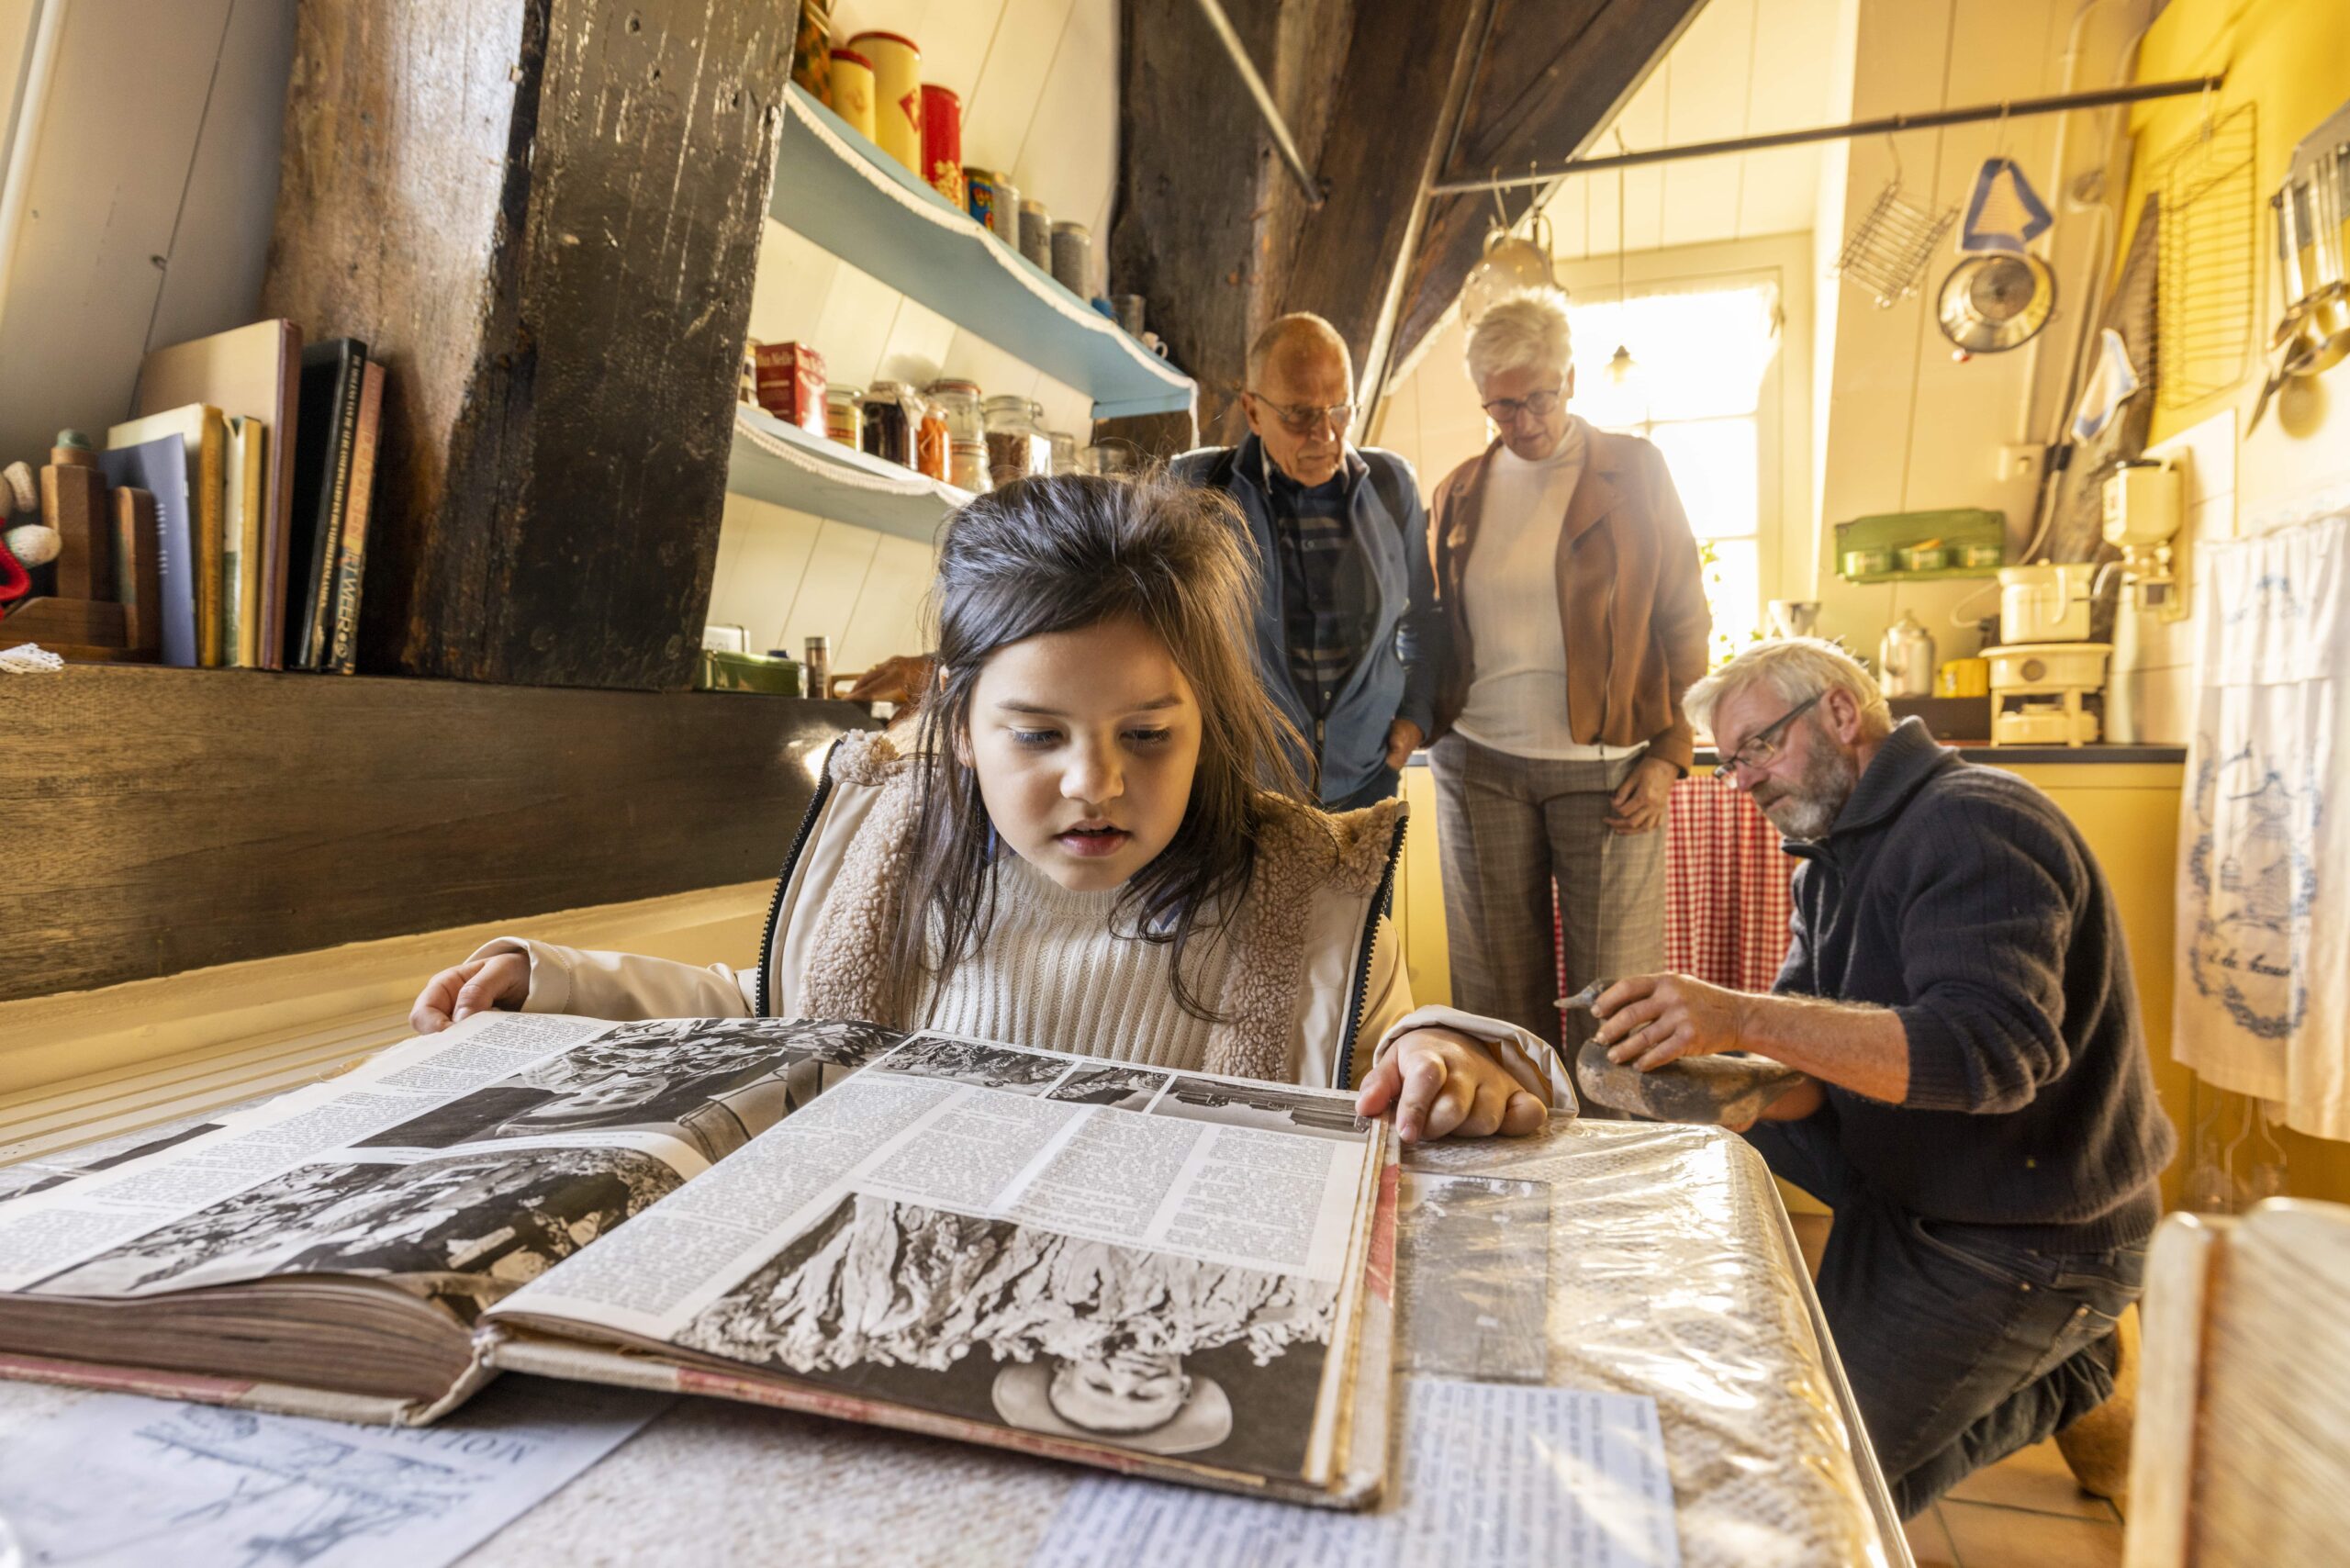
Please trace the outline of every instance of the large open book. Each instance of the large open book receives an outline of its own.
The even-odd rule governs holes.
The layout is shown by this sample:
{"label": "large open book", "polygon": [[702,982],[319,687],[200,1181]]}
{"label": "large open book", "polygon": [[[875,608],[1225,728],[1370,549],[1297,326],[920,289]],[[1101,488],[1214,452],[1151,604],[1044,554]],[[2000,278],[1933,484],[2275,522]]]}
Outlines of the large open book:
{"label": "large open book", "polygon": [[1355,1118],[1349,1096],[846,1023],[719,1020],[606,1021],[483,1014],[378,1056],[345,1076],[58,1170],[1,1182],[0,1374],[374,1421],[430,1422],[501,1369],[705,1394],[1008,1447],[1136,1473],[1348,1506],[1375,1497],[1385,1463],[1395,1179],[1384,1125]]}

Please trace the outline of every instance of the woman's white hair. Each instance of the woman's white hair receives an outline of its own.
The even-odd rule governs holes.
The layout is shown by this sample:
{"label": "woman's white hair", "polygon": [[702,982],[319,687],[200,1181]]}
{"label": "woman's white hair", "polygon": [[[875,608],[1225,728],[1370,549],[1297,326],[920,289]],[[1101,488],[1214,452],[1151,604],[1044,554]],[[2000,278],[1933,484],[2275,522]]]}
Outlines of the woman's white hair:
{"label": "woman's white hair", "polygon": [[1527,368],[1556,371],[1563,377],[1572,359],[1572,335],[1565,294],[1553,288],[1514,293],[1490,307],[1469,331],[1465,353],[1469,375],[1480,386],[1494,375]]}
{"label": "woman's white hair", "polygon": [[1891,711],[1876,681],[1849,652],[1834,643],[1810,636],[1767,640],[1754,644],[1692,686],[1684,696],[1684,707],[1692,722],[1712,734],[1714,713],[1728,694],[1757,685],[1769,689],[1789,708],[1833,690],[1845,690],[1862,714],[1863,733],[1879,738],[1892,730]]}

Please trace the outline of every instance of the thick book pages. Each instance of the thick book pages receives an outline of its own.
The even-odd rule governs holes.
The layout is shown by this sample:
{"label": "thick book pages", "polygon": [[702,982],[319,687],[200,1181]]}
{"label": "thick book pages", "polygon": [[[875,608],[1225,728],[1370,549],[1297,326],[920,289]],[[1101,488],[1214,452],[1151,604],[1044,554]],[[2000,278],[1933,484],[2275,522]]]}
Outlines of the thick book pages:
{"label": "thick book pages", "polygon": [[301,354],[300,407],[297,420],[293,515],[289,531],[285,659],[286,667],[319,668],[324,660],[338,551],[347,500],[358,404],[364,386],[366,347],[354,339],[341,339],[308,346]]}
{"label": "thick book pages", "polygon": [[[228,474],[226,422],[218,408],[197,403],[111,426],[106,443],[110,452],[137,448],[172,435],[180,437],[185,463],[187,571],[174,590],[188,593],[195,640],[194,664],[215,668],[224,664],[224,613],[225,501]],[[162,662],[175,663],[168,647]]]}
{"label": "thick book pages", "polygon": [[269,432],[261,504],[252,519],[260,535],[260,554],[251,566],[256,589],[247,604],[260,607],[252,629],[252,660],[231,660],[276,666],[285,568],[284,531],[293,471],[292,435],[297,407],[302,332],[291,320],[269,319],[152,352],[142,363],[134,412],[144,417],[196,402],[218,408],[227,419],[259,420]]}
{"label": "thick book pages", "polygon": [[263,581],[264,521],[268,502],[270,444],[268,428],[262,420],[239,417],[229,420],[227,535],[225,573],[228,586],[225,622],[228,662],[239,667],[258,667],[261,663],[261,605]]}
{"label": "thick book pages", "polygon": [[1385,1462],[1395,1180],[1383,1125],[1356,1120],[1349,1097],[851,1024],[737,1019],[632,1023],[496,1014],[382,1054],[343,1077],[96,1158],[70,1176],[50,1168],[0,1205],[0,1376],[133,1389],[204,1401],[416,1424],[453,1408],[498,1368],[699,1393],[892,1426],[1198,1484],[1352,1506],[1376,1495]]}
{"label": "thick book pages", "polygon": [[364,368],[352,437],[351,468],[339,537],[333,596],[323,667],[335,673],[355,673],[358,624],[369,527],[373,510],[376,460],[386,370],[382,362],[370,360]]}

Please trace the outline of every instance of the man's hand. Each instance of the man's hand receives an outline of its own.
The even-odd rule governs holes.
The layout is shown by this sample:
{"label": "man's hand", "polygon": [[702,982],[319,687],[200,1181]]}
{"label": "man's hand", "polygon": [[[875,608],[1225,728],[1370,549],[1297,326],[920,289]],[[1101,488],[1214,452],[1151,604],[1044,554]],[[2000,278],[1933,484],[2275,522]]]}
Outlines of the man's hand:
{"label": "man's hand", "polygon": [[1684,1056],[1713,1054],[1740,1047],[1747,996],[1682,975],[1636,976],[1617,981],[1595,1002],[1592,1012],[1601,1021],[1595,1036],[1617,1064],[1629,1063],[1647,1072]]}
{"label": "man's hand", "polygon": [[918,705],[935,682],[934,662],[926,655],[894,655],[885,658],[859,676],[847,693],[847,700],[861,702],[889,701],[909,710]]}
{"label": "man's hand", "polygon": [[1614,794],[1606,824],[1618,834],[1643,834],[1653,830],[1662,823],[1673,786],[1680,772],[1672,763],[1645,755],[1635,763],[1624,784]]}
{"label": "man's hand", "polygon": [[1440,1137],[1525,1136],[1539,1131],[1548,1121],[1548,1109],[1539,1097],[1524,1090],[1482,1045],[1453,1030],[1425,1025],[1400,1036],[1363,1083],[1358,1097],[1357,1114],[1375,1117],[1393,1105],[1398,1134],[1406,1144]]}
{"label": "man's hand", "polygon": [[420,1035],[438,1032],[476,1012],[498,1008],[520,1008],[529,992],[530,962],[522,953],[504,952],[461,964],[435,974],[418,996],[408,1019],[412,1029]]}
{"label": "man's hand", "polygon": [[1425,740],[1425,734],[1417,724],[1410,721],[1399,718],[1392,722],[1387,736],[1385,760],[1388,768],[1400,770]]}

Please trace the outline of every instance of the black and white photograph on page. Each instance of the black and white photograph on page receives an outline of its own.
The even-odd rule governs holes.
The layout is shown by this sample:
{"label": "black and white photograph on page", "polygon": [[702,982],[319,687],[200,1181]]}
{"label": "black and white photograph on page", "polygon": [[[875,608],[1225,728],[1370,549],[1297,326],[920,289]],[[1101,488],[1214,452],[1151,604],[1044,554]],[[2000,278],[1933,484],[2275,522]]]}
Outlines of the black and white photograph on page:
{"label": "black and white photograph on page", "polygon": [[286,1274],[328,1273],[410,1277],[464,1320],[682,1184],[669,1166],[631,1149],[538,1149],[483,1152],[404,1164],[341,1162],[303,1166],[58,1273],[32,1287],[42,1294],[96,1296],[147,1294]]}
{"label": "black and white photograph on page", "polygon": [[1069,1071],[1045,1096],[1048,1100],[1101,1105],[1138,1112],[1147,1110],[1174,1076],[1169,1071],[1112,1063],[1095,1067],[1077,1067]]}
{"label": "black and white photograph on page", "polygon": [[1308,1135],[1339,1141],[1360,1142],[1369,1137],[1373,1124],[1354,1114],[1351,1096],[1321,1095],[1273,1083],[1179,1075],[1152,1107],[1150,1114],[1274,1132]]}
{"label": "black and white photograph on page", "polygon": [[1303,1470],[1337,1309],[1337,1285],[1128,1247],[865,1194],[850,1194],[672,1338],[675,1344],[738,1363],[786,1372],[831,1390],[1040,1434],[1281,1474]]}
{"label": "black and white photograph on page", "polygon": [[999,1091],[1031,1095],[1040,1094],[1071,1067],[1068,1058],[937,1035],[917,1035],[878,1062],[876,1070],[971,1083]]}

